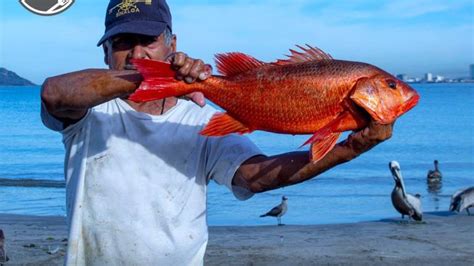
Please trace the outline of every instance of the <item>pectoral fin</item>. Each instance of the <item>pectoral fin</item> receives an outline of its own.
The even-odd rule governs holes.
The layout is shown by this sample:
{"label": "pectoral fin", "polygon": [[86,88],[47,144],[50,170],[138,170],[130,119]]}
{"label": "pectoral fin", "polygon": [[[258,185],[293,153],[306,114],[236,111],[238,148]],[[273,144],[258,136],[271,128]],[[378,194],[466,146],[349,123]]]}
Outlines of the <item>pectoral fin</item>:
{"label": "pectoral fin", "polygon": [[318,162],[320,160],[336,145],[337,141],[341,134],[340,132],[336,133],[333,133],[328,136],[324,139],[318,142],[311,145],[311,155],[310,160],[314,163]]}
{"label": "pectoral fin", "polygon": [[200,133],[201,135],[208,136],[222,136],[233,133],[243,134],[245,133],[249,133],[253,131],[239,121],[235,119],[226,113],[216,113],[211,119],[204,129]]}
{"label": "pectoral fin", "polygon": [[315,163],[324,157],[336,144],[338,139],[341,134],[340,128],[344,128],[344,122],[350,115],[347,111],[340,114],[333,120],[325,126],[313,134],[313,136],[306,141],[302,146],[307,144],[311,144],[311,162]]}

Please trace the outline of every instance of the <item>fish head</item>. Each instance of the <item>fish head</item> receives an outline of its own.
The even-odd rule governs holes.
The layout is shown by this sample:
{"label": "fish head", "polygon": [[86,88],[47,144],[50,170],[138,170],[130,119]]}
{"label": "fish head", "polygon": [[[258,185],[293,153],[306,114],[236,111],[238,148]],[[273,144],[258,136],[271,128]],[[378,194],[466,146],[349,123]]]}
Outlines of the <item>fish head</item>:
{"label": "fish head", "polygon": [[407,84],[387,73],[383,73],[370,77],[364,77],[357,80],[352,94],[350,97],[355,103],[369,113],[370,116],[376,121],[382,124],[389,124],[402,115],[414,107],[419,102],[419,96],[417,92]]}

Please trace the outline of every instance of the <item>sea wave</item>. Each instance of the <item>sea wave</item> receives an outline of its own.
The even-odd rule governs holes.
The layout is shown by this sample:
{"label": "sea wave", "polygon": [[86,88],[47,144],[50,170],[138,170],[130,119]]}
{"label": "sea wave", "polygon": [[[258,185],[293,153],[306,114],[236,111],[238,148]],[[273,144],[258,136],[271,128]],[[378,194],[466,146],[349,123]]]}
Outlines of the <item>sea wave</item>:
{"label": "sea wave", "polygon": [[4,178],[0,178],[0,186],[4,186],[23,187],[47,187],[60,188],[64,188],[65,186],[65,182],[63,181],[52,180],[38,179],[16,179]]}

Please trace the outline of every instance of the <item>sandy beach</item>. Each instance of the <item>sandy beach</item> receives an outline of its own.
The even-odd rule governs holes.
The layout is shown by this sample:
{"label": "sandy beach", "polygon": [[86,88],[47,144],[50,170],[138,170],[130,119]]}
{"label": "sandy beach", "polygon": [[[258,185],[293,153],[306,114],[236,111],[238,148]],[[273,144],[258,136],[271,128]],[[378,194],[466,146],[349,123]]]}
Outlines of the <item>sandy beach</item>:
{"label": "sandy beach", "polygon": [[[474,265],[474,216],[468,216],[464,213],[458,215],[445,212],[424,214],[424,223],[403,222],[398,218],[389,218],[378,221],[347,224],[315,225],[258,226],[252,227],[223,226],[211,227],[208,247],[205,259],[205,265],[375,265],[397,265],[401,264],[418,265]],[[0,214],[0,228],[5,232],[7,256],[11,259],[6,265],[62,265],[67,241],[67,230],[64,217],[46,217]]]}

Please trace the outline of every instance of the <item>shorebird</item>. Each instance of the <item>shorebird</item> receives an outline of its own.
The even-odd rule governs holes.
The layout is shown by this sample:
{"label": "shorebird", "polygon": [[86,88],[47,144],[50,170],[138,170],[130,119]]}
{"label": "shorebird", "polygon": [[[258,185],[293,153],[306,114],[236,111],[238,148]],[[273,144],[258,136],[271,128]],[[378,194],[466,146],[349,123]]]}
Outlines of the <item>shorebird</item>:
{"label": "shorebird", "polygon": [[461,211],[465,210],[467,211],[468,215],[470,215],[469,208],[474,207],[474,186],[468,188],[459,190],[452,195],[451,202],[449,210],[452,211],[463,212]]}
{"label": "shorebird", "polygon": [[391,194],[392,203],[396,210],[402,215],[402,220],[406,214],[407,215],[417,221],[422,221],[422,212],[420,196],[419,194],[413,195],[406,193],[404,182],[402,177],[399,163],[396,161],[390,161],[389,166],[392,176],[395,181],[395,186]]}
{"label": "shorebird", "polygon": [[6,255],[5,246],[5,239],[4,235],[3,230],[0,229],[0,265],[2,265],[9,260],[8,256]]}
{"label": "shorebird", "polygon": [[278,221],[278,226],[283,225],[281,222],[281,218],[286,212],[288,207],[287,206],[287,202],[288,198],[284,196],[282,196],[282,200],[280,204],[269,211],[265,214],[259,216],[262,217],[268,216],[277,217]]}
{"label": "shorebird", "polygon": [[427,174],[427,180],[429,183],[433,182],[437,182],[441,181],[442,177],[442,175],[440,171],[439,172],[438,164],[438,160],[434,160],[434,165],[435,169],[433,170],[429,170]]}

